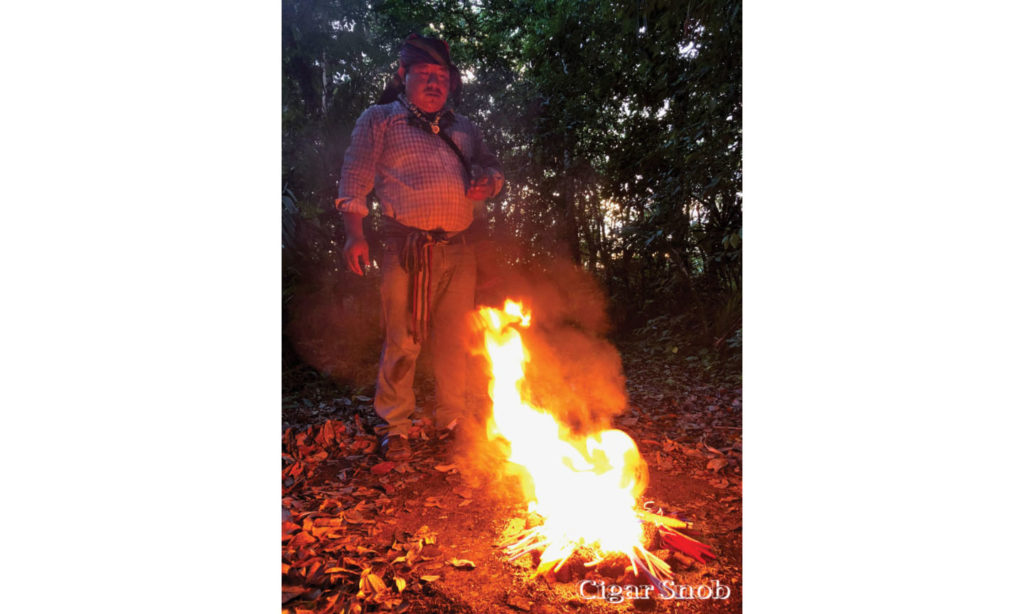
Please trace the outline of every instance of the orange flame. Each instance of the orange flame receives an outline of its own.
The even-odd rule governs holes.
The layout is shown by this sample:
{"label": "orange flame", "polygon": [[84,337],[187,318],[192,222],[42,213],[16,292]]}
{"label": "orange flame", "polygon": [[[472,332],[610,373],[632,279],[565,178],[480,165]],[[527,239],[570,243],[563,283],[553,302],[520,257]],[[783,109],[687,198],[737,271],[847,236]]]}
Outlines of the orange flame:
{"label": "orange flame", "polygon": [[526,400],[525,364],[531,359],[519,332],[530,325],[530,314],[518,303],[508,300],[503,309],[481,308],[477,314],[478,323],[483,330],[487,358],[491,368],[490,394],[494,411],[488,425],[488,438],[507,442],[507,460],[521,468],[530,478],[523,488],[531,509],[544,519],[533,540],[543,548],[538,574],[560,565],[579,547],[589,546],[598,556],[588,564],[595,564],[608,555],[619,552],[632,556],[635,550],[646,552],[642,544],[643,526],[637,502],[645,487],[645,466],[634,441],[620,430],[605,430],[587,435],[574,434],[551,414]]}

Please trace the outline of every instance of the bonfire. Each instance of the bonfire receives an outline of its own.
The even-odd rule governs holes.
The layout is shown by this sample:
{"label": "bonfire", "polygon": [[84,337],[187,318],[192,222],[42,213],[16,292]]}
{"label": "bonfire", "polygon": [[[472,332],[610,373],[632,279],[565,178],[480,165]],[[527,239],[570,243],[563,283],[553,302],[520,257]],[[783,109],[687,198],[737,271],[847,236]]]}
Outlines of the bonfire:
{"label": "bonfire", "polygon": [[559,570],[575,553],[585,558],[584,566],[591,567],[619,554],[626,556],[636,577],[647,577],[663,594],[669,592],[662,583],[672,578],[670,566],[647,549],[655,539],[664,546],[703,562],[713,557],[708,547],[679,531],[693,526],[640,503],[646,484],[646,466],[633,439],[623,431],[610,429],[587,433],[574,432],[549,412],[530,404],[524,366],[531,360],[519,331],[530,326],[531,316],[520,303],[508,300],[502,310],[486,307],[477,311],[477,322],[484,335],[485,353],[491,369],[489,392],[494,407],[486,429],[488,438],[503,445],[508,463],[523,476],[523,487],[529,510],[541,517],[541,523],[520,532],[504,545],[510,561],[530,553],[539,553],[538,575]]}

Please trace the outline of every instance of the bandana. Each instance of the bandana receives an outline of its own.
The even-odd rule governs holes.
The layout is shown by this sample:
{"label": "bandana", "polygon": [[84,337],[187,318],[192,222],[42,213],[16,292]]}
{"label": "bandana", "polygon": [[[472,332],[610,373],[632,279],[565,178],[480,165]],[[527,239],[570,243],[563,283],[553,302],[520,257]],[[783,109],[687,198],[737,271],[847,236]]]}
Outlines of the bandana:
{"label": "bandana", "polygon": [[441,65],[448,67],[450,71],[458,71],[450,59],[450,50],[448,44],[444,41],[439,39],[424,37],[414,34],[410,34],[403,43],[399,53],[400,63],[406,67],[419,63],[429,63]]}
{"label": "bandana", "polygon": [[[453,106],[459,104],[462,84],[460,72],[451,60],[449,46],[446,42],[440,39],[410,34],[403,43],[399,53],[399,59],[400,65],[406,68],[418,63],[428,63],[446,66],[450,71],[449,100]],[[404,84],[397,74],[392,77],[384,91],[378,99],[375,104],[384,104],[392,102],[397,99],[398,94],[404,91]]]}

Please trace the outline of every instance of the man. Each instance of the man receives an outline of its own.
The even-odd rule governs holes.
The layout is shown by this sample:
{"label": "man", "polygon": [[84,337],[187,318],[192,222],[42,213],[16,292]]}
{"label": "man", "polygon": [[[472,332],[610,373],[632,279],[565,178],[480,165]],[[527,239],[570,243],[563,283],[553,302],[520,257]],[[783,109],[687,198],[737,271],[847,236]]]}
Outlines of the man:
{"label": "man", "polygon": [[387,434],[381,445],[386,458],[400,460],[411,456],[407,437],[415,404],[413,385],[416,360],[427,335],[431,338],[437,397],[435,426],[452,429],[466,410],[466,333],[474,303],[476,268],[475,253],[464,231],[472,224],[475,207],[501,190],[504,179],[498,162],[467,118],[453,112],[449,103],[459,100],[461,78],[444,41],[412,34],[402,43],[397,73],[377,104],[366,110],[357,121],[343,164],[336,207],[343,215],[347,238],[344,253],[348,268],[359,276],[370,255],[361,222],[368,213],[367,196],[373,189],[382,208],[384,249],[380,262],[382,270],[381,290],[385,337],[378,373],[374,408],[387,423]]}

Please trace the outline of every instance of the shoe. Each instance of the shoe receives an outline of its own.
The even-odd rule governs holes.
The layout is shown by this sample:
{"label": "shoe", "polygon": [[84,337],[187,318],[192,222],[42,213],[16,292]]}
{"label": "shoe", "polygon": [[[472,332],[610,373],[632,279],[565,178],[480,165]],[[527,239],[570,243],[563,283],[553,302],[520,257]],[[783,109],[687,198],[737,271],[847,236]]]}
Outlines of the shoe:
{"label": "shoe", "polygon": [[405,436],[392,434],[385,437],[381,442],[380,446],[381,452],[386,460],[395,461],[408,460],[411,456],[411,449],[408,440]]}

